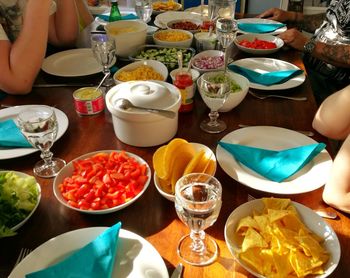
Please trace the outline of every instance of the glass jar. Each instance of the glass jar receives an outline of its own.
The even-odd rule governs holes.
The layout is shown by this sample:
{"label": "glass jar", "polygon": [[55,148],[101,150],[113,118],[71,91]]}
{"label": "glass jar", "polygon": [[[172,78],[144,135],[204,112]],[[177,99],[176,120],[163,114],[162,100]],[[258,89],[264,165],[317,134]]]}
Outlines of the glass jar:
{"label": "glass jar", "polygon": [[193,82],[191,73],[184,71],[180,71],[180,72],[176,74],[174,84],[180,91],[181,93],[181,105],[179,111],[180,112],[189,112],[193,110],[193,105],[194,105],[193,101],[194,93]]}

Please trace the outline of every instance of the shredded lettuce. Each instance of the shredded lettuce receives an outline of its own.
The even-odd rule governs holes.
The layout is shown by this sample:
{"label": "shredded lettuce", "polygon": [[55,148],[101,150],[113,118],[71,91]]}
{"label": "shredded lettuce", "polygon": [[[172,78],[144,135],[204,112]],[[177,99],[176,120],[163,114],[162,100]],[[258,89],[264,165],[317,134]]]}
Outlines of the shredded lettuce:
{"label": "shredded lettuce", "polygon": [[11,236],[16,233],[10,229],[25,219],[34,208],[38,200],[39,193],[37,187],[35,178],[31,176],[25,177],[19,177],[16,173],[10,171],[8,172],[0,172],[0,237]]}

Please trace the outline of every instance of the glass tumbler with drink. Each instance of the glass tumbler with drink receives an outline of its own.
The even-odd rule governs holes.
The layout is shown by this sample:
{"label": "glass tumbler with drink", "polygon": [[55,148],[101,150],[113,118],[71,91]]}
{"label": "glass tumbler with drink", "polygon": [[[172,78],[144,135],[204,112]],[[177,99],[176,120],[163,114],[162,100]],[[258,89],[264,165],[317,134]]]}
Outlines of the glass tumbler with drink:
{"label": "glass tumbler with drink", "polygon": [[135,2],[134,7],[136,14],[139,18],[141,20],[146,23],[150,21],[153,9],[152,2],[152,0],[134,0]]}
{"label": "glass tumbler with drink", "polygon": [[58,125],[55,113],[52,107],[41,105],[43,106],[35,106],[22,110],[17,117],[17,122],[22,133],[33,147],[41,151],[41,157],[43,160],[36,163],[33,170],[36,175],[45,178],[55,177],[61,169],[66,165],[65,161],[59,158],[55,158],[50,150],[57,136]]}
{"label": "glass tumbler with drink", "polygon": [[214,177],[207,174],[199,173],[191,173],[180,178],[175,185],[175,206],[177,214],[182,222],[190,228],[190,234],[183,237],[180,241],[177,250],[179,256],[186,262],[193,265],[208,265],[216,260],[218,253],[218,247],[215,240],[206,235],[204,230],[214,224],[219,214],[221,207],[222,188],[220,182]]}

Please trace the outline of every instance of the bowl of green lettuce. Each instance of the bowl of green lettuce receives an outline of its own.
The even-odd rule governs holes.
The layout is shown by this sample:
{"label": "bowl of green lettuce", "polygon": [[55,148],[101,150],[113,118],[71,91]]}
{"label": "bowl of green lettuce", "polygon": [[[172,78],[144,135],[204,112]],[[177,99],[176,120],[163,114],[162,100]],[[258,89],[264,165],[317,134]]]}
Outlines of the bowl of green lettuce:
{"label": "bowl of green lettuce", "polygon": [[226,71],[226,76],[223,71],[214,71],[210,72],[205,73],[197,79],[197,86],[198,90],[201,90],[201,84],[202,80],[205,75],[209,75],[213,82],[221,83],[225,78],[230,87],[230,93],[223,106],[219,110],[219,112],[227,112],[231,110],[240,104],[246,96],[249,89],[249,82],[247,78],[243,76],[230,71]]}
{"label": "bowl of green lettuce", "polygon": [[34,177],[21,172],[13,171],[0,171],[0,238],[15,235],[15,231],[25,224],[30,217],[34,213],[40,202],[41,196],[41,188]]}

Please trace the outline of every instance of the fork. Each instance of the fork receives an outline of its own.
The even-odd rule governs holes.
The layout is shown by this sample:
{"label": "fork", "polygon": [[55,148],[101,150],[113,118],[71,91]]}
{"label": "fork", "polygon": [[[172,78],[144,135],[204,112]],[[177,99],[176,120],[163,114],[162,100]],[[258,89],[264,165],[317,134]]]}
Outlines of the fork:
{"label": "fork", "polygon": [[27,248],[21,248],[19,255],[15,264],[16,267],[29,253],[31,253],[32,250]]}
{"label": "fork", "polygon": [[299,101],[306,101],[307,99],[307,97],[290,97],[282,95],[261,95],[254,93],[253,92],[249,90],[248,92],[253,96],[259,99],[264,99],[272,97],[276,98],[280,98],[285,99]]}

